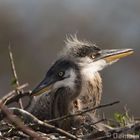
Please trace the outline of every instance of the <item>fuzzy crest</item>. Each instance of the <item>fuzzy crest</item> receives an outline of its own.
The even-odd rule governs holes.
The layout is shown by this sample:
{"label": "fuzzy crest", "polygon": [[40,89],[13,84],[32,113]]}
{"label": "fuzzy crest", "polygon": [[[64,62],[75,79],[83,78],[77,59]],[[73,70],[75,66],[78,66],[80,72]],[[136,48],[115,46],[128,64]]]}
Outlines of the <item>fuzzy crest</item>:
{"label": "fuzzy crest", "polygon": [[97,53],[96,52],[100,51],[100,48],[98,46],[97,47],[95,43],[92,43],[84,40],[82,41],[83,40],[78,40],[77,36],[75,34],[74,36],[70,35],[70,37],[66,37],[65,46],[65,47],[62,52],[61,55],[61,56],[64,55],[62,56],[67,56],[71,57],[80,58],[88,56],[92,51],[93,54],[93,52]]}

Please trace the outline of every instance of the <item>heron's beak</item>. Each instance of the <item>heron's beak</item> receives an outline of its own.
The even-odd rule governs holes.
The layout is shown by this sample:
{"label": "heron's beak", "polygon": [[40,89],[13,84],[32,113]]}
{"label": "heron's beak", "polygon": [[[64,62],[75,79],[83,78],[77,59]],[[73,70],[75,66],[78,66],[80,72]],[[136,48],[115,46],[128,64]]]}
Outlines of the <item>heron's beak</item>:
{"label": "heron's beak", "polygon": [[132,54],[134,52],[133,49],[115,49],[111,50],[104,50],[100,51],[100,55],[99,58],[96,59],[103,59],[108,63],[114,62],[115,61],[119,59],[127,56]]}
{"label": "heron's beak", "polygon": [[47,80],[46,78],[41,82],[40,83],[31,93],[32,96],[37,96],[41,94],[46,93],[50,91],[53,85],[53,82],[51,80]]}

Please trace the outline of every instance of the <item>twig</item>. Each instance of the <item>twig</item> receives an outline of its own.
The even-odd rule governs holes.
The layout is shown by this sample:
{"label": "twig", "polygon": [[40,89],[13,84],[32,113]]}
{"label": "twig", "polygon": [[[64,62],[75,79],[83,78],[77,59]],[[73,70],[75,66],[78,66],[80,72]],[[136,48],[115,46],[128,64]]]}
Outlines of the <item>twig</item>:
{"label": "twig", "polygon": [[[106,119],[102,119],[98,120],[98,121],[87,124],[87,126],[93,126],[102,122],[106,121]],[[82,124],[81,126],[76,128],[73,130],[69,131],[70,133],[74,131],[76,131],[84,127],[85,125],[86,124]]]}
{"label": "twig", "polygon": [[120,103],[121,102],[117,101],[111,103],[100,105],[99,106],[88,109],[87,109],[83,111],[78,112],[78,113],[66,115],[55,119],[49,120],[48,119],[47,123],[50,123],[62,120],[72,117],[79,116],[88,112],[90,112],[97,109],[103,108],[114,105]]}
{"label": "twig", "polygon": [[[18,93],[23,92],[21,89],[21,91],[17,89],[20,85],[19,84],[19,83],[16,71],[14,61],[12,52],[10,44],[9,44],[8,48],[9,50],[9,54],[11,65],[12,70],[15,82],[16,86],[17,94],[20,94]],[[20,108],[24,109],[23,108],[22,100],[20,98],[19,101],[18,100]]]}
{"label": "twig", "polygon": [[[30,127],[35,126],[35,129],[41,128],[39,129],[44,128],[42,129],[46,132],[44,133],[48,132],[48,130],[52,132],[55,132],[67,137],[68,138],[72,139],[73,140],[77,140],[77,137],[61,129],[49,124],[42,121],[38,119],[30,113],[24,110],[16,108],[10,108],[10,111],[14,112],[12,113],[16,115],[17,115],[17,116],[22,118],[22,119],[27,125],[28,123]],[[33,124],[35,125],[32,125]]]}
{"label": "twig", "polygon": [[13,124],[13,123],[22,131],[27,134],[31,137],[35,139],[36,140],[47,140],[47,138],[44,138],[40,137],[40,135],[34,131],[29,128],[30,127],[25,126],[21,120],[19,118],[12,114],[12,112],[4,105],[3,104],[0,99],[0,107],[2,111],[6,116],[9,121]]}
{"label": "twig", "polygon": [[[90,139],[103,140],[107,140],[112,139],[110,140],[115,139],[133,139],[130,137],[134,135],[129,135],[127,134],[134,133],[137,131],[139,132],[140,130],[140,122],[134,122],[136,123],[125,125],[127,126],[115,128],[111,130],[104,132],[106,131],[101,131],[94,133],[96,132],[91,132],[93,133],[86,135],[88,136],[83,136],[82,139]],[[139,135],[135,135],[135,136],[138,140],[140,137]]]}
{"label": "twig", "polygon": [[[12,91],[5,95],[1,100],[4,105],[7,105],[13,102],[16,102],[21,98],[25,96],[29,96],[30,94],[30,92],[21,93],[21,91],[19,94],[15,94],[16,92],[16,90],[12,90]],[[18,87],[18,90],[20,90],[28,86],[27,82],[26,84],[24,84]]]}

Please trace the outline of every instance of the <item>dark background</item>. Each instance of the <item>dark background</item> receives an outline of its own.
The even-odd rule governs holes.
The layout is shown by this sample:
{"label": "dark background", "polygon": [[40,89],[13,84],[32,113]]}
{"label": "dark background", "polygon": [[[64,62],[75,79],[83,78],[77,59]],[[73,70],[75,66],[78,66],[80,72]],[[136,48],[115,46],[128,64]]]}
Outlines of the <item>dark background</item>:
{"label": "dark background", "polygon": [[12,89],[11,83],[12,79],[12,75],[8,53],[8,45],[10,41],[12,47],[16,64],[18,74],[21,84],[28,82],[29,84],[28,89],[32,89],[44,76],[51,63],[55,60],[57,53],[61,50],[64,45],[64,41],[66,34],[73,34],[77,33],[77,36],[81,39],[86,39],[94,42],[102,48],[133,48],[135,51],[134,55],[121,60],[117,63],[107,68],[102,71],[103,82],[104,86],[102,103],[108,103],[113,101],[120,100],[120,104],[103,110],[106,115],[113,115],[114,112],[119,111],[123,111],[125,105],[135,117],[140,116],[139,105],[140,107],[140,62],[139,58],[140,48],[140,0],[74,0],[4,0],[0,0],[0,96],[2,96]]}

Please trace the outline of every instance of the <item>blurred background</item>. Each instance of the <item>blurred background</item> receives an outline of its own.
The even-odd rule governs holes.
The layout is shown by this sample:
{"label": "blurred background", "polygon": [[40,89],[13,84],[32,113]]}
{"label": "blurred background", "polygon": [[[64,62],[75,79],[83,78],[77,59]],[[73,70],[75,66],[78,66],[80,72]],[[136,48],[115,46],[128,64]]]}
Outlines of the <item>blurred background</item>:
{"label": "blurred background", "polygon": [[140,60],[139,56],[140,50],[140,0],[118,0],[114,1],[110,0],[42,0],[0,0],[0,95],[1,97],[12,89],[11,83],[12,79],[12,75],[8,52],[8,44],[11,44],[15,60],[19,80],[21,84],[28,82],[29,84],[28,90],[34,88],[44,76],[51,64],[56,58],[57,54],[64,46],[65,35],[77,33],[78,38],[92,41],[102,48],[133,48],[135,51],[134,55],[121,60],[117,63],[105,69],[101,72],[103,79],[104,88],[103,93],[102,103],[109,103],[118,100],[122,103],[102,110],[107,115],[112,116],[113,112],[123,112],[126,105],[130,112],[132,114],[136,117],[140,116],[140,112],[139,108],[140,104]]}

